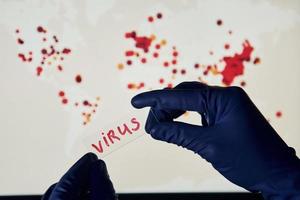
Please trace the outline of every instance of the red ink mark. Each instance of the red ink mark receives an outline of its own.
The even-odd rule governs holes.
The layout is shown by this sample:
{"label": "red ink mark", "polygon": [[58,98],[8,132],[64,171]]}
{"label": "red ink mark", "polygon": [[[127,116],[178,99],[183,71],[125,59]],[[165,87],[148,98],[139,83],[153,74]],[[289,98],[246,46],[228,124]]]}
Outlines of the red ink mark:
{"label": "red ink mark", "polygon": [[42,26],[38,26],[37,29],[38,32],[42,33],[46,33],[47,32]]}
{"label": "red ink mark", "polygon": [[153,55],[154,58],[156,58],[160,55],[156,52],[154,52]]}
{"label": "red ink mark", "polygon": [[159,81],[160,84],[163,84],[164,83],[164,79],[162,78],[160,78]]}
{"label": "red ink mark", "polygon": [[65,96],[65,95],[64,91],[59,91],[59,96],[61,97]]}
{"label": "red ink mark", "polygon": [[130,61],[129,59],[126,63],[128,64],[126,65],[131,65],[132,63],[131,59]]}
{"label": "red ink mark", "polygon": [[216,23],[217,23],[218,26],[221,26],[223,23],[221,19],[218,19]]}
{"label": "red ink mark", "polygon": [[126,51],[125,54],[125,56],[133,56],[134,55],[134,51]]}
{"label": "red ink mark", "polygon": [[261,62],[260,58],[256,57],[253,62],[253,64],[256,64],[254,65],[259,64],[261,63]]}
{"label": "red ink mark", "polygon": [[177,69],[173,69],[172,72],[174,74],[178,73],[177,72]]}
{"label": "red ink mark", "polygon": [[173,88],[173,84],[171,83],[170,83],[166,86],[169,88]]}
{"label": "red ink mark", "polygon": [[84,100],[83,103],[84,106],[87,106],[91,104],[86,100]]}
{"label": "red ink mark", "polygon": [[18,44],[20,44],[20,45],[24,44],[24,40],[23,40],[20,38],[17,39]]}
{"label": "red ink mark", "polygon": [[186,70],[184,69],[182,69],[181,72],[182,75],[186,74]]}
{"label": "red ink mark", "polygon": [[177,60],[173,59],[175,60],[172,60],[172,64],[175,65],[177,64]]}
{"label": "red ink mark", "polygon": [[148,19],[149,22],[153,22],[154,20],[155,19],[151,16],[149,16]]}
{"label": "red ink mark", "polygon": [[276,113],[276,117],[279,118],[283,117],[282,116],[282,112],[281,111],[277,111]]}
{"label": "red ink mark", "polygon": [[158,44],[156,44],[155,47],[156,49],[160,49],[160,45]]}
{"label": "red ink mark", "polygon": [[63,100],[62,98],[62,103],[65,104],[69,103],[68,102],[68,99],[64,98]]}
{"label": "red ink mark", "polygon": [[43,68],[39,66],[39,67],[36,68],[36,72],[37,76],[40,76],[43,70]]}
{"label": "red ink mark", "polygon": [[81,75],[76,75],[75,80],[77,83],[81,83],[82,81],[82,79]]}
{"label": "red ink mark", "polygon": [[18,56],[23,62],[27,62],[25,61],[27,60],[24,54],[20,53],[19,52]]}
{"label": "red ink mark", "polygon": [[178,52],[176,51],[174,51],[173,54],[174,57],[177,57],[178,56]]}
{"label": "red ink mark", "polygon": [[246,86],[246,82],[245,81],[241,81],[240,84],[243,88],[244,87]]}
{"label": "red ink mark", "polygon": [[130,83],[127,85],[128,89],[133,89],[134,88],[134,84]]}
{"label": "red ink mark", "polygon": [[232,57],[228,56],[223,58],[223,59],[225,63],[225,67],[221,74],[223,77],[222,81],[225,85],[230,86],[236,76],[243,75],[244,71],[244,66],[243,62],[251,60],[250,59],[250,57],[253,50],[253,48],[247,39],[243,44],[243,49],[242,53],[238,54],[237,53],[233,56]]}
{"label": "red ink mark", "polygon": [[57,68],[60,72],[61,71],[63,70],[63,67],[60,65],[58,65]]}
{"label": "red ink mark", "polygon": [[41,52],[43,54],[47,54],[47,50],[46,49],[42,49]]}
{"label": "red ink mark", "polygon": [[133,31],[133,32],[126,33],[125,36],[126,38],[130,38],[134,40],[135,42],[135,47],[139,48],[144,50],[145,53],[148,52],[150,46],[152,41],[152,39],[145,36],[138,36],[137,37],[136,32]]}
{"label": "red ink mark", "polygon": [[142,58],[141,61],[142,63],[146,63],[147,59],[146,61],[146,58]]}
{"label": "red ink mark", "polygon": [[72,50],[68,48],[64,48],[62,51],[63,54],[69,54],[71,51]]}
{"label": "red ink mark", "polygon": [[229,44],[225,44],[224,47],[225,49],[229,49],[230,47],[230,45]]}
{"label": "red ink mark", "polygon": [[164,67],[168,67],[169,65],[170,64],[166,61],[163,63]]}
{"label": "red ink mark", "polygon": [[161,19],[162,17],[162,13],[157,13],[157,15],[156,15],[158,19]]}
{"label": "red ink mark", "polygon": [[17,29],[14,31],[18,34],[20,32],[19,29]]}
{"label": "red ink mark", "polygon": [[200,66],[197,62],[194,66],[195,69],[198,69]]}

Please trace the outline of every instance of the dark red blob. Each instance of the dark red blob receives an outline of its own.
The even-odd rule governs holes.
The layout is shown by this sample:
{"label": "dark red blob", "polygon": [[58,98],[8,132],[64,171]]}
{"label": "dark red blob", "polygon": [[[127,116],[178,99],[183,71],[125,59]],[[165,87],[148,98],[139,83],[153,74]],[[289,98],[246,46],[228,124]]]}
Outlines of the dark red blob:
{"label": "dark red blob", "polygon": [[83,103],[84,106],[88,106],[89,104],[90,103],[86,100],[84,100]]}
{"label": "dark red blob", "polygon": [[281,111],[277,111],[276,114],[277,119],[278,118],[282,117],[282,112]]}
{"label": "dark red blob", "polygon": [[18,44],[20,44],[20,45],[24,44],[24,40],[23,40],[20,38],[17,39]]}
{"label": "dark red blob", "polygon": [[64,91],[59,91],[59,96],[61,97],[65,96],[65,95]]}
{"label": "dark red blob", "polygon": [[155,47],[156,49],[160,49],[160,45],[158,44],[156,44]]}
{"label": "dark red blob", "polygon": [[19,28],[18,30],[17,28],[15,32],[18,34],[20,32]]}
{"label": "dark red blob", "polygon": [[46,49],[42,49],[41,52],[43,54],[47,54],[47,50]]}
{"label": "dark red blob", "polygon": [[57,68],[58,71],[63,71],[63,67],[60,65],[58,65]]}
{"label": "dark red blob", "polygon": [[126,33],[125,34],[125,38],[133,38],[133,40],[136,36],[136,32],[134,31]]}
{"label": "dark red blob", "polygon": [[246,86],[246,82],[245,81],[241,81],[240,84],[243,88],[244,87]]}
{"label": "dark red blob", "polygon": [[125,34],[125,38],[132,39],[135,41],[135,47],[139,48],[144,50],[145,53],[147,53],[151,44],[152,41],[151,38],[149,38],[145,36],[137,36],[136,32],[134,31],[126,33]]}
{"label": "dark red blob", "polygon": [[198,69],[200,66],[197,62],[194,66],[195,69]]}
{"label": "dark red blob", "polygon": [[174,74],[178,73],[177,72],[177,69],[173,69],[172,72]]}
{"label": "dark red blob", "polygon": [[169,65],[169,63],[167,61],[163,63],[164,67],[168,67]]}
{"label": "dark red blob", "polygon": [[69,103],[68,102],[68,99],[64,98],[63,100],[62,98],[62,103],[65,104]]}
{"label": "dark red blob", "polygon": [[132,56],[134,55],[134,51],[128,50],[130,51],[126,51],[125,54],[125,56],[129,56],[127,57]]}
{"label": "dark red blob", "polygon": [[172,60],[172,64],[175,65],[177,64],[177,60],[173,59],[175,60]]}
{"label": "dark red blob", "polygon": [[243,75],[244,71],[244,66],[243,62],[251,60],[250,59],[250,57],[253,50],[253,48],[247,39],[243,44],[243,49],[242,53],[238,54],[237,52],[234,56],[227,56],[223,58],[223,59],[225,63],[225,67],[221,74],[223,77],[222,82],[227,86],[231,85],[235,77],[240,76],[238,75]]}
{"label": "dark red blob", "polygon": [[144,87],[145,85],[145,83],[143,82],[141,82],[138,88],[139,89]]}
{"label": "dark red blob", "polygon": [[24,54],[20,53],[19,52],[18,57],[24,62],[28,61],[27,60]]}
{"label": "dark red blob", "polygon": [[37,29],[38,32],[42,33],[46,33],[47,32],[42,26],[38,26]]}
{"label": "dark red blob", "polygon": [[127,60],[126,64],[127,62],[127,65],[131,65],[132,63],[132,61],[131,60]]}
{"label": "dark red blob", "polygon": [[170,83],[166,86],[169,88],[173,88],[173,84],[171,83]]}
{"label": "dark red blob", "polygon": [[174,51],[173,54],[174,57],[177,57],[178,56],[178,52],[176,51]]}
{"label": "dark red blob", "polygon": [[142,63],[146,63],[147,62],[146,58],[142,58],[141,61]]}
{"label": "dark red blob", "polygon": [[206,69],[203,73],[204,76],[207,76],[208,75],[208,71]]}
{"label": "dark red blob", "polygon": [[229,44],[225,44],[224,47],[225,49],[229,49],[230,47],[230,45]]}
{"label": "dark red blob", "polygon": [[47,38],[43,38],[43,42],[46,42],[47,40]]}
{"label": "dark red blob", "polygon": [[253,64],[256,64],[254,65],[259,64],[260,64],[261,61],[260,58],[256,57],[253,62]]}
{"label": "dark red blob", "polygon": [[159,81],[160,84],[163,84],[164,83],[164,79],[162,78],[160,78]]}
{"label": "dark red blob", "polygon": [[149,16],[148,19],[149,22],[153,22],[154,20],[155,19],[151,16]]}
{"label": "dark red blob", "polygon": [[36,68],[36,72],[37,76],[40,76],[43,70],[43,68],[39,66]]}
{"label": "dark red blob", "polygon": [[77,83],[81,83],[82,81],[82,79],[81,75],[76,75],[75,80]]}
{"label": "dark red blob", "polygon": [[186,70],[184,69],[182,69],[181,72],[182,75],[186,74]]}
{"label": "dark red blob", "polygon": [[57,36],[54,35],[53,38],[56,43],[58,43],[59,42]]}
{"label": "dark red blob", "polygon": [[156,15],[158,19],[161,19],[162,17],[162,13],[157,13],[157,15]]}
{"label": "dark red blob", "polygon": [[218,26],[221,26],[223,23],[221,19],[218,19],[216,23],[217,23]]}
{"label": "dark red blob", "polygon": [[63,54],[69,54],[71,51],[72,50],[68,48],[64,48],[62,51]]}
{"label": "dark red blob", "polygon": [[130,83],[127,85],[128,90],[129,89],[133,89],[134,88],[134,84]]}
{"label": "dark red blob", "polygon": [[154,58],[156,58],[160,55],[156,52],[154,52],[153,55]]}

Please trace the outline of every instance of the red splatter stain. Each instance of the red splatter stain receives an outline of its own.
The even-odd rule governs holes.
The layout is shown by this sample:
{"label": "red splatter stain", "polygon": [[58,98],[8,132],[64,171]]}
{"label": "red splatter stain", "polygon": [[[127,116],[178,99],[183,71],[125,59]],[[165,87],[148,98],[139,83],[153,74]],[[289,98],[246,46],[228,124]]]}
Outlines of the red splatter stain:
{"label": "red splatter stain", "polygon": [[63,67],[60,65],[58,65],[57,68],[58,71],[63,71]]}
{"label": "red splatter stain", "polygon": [[279,118],[283,117],[282,116],[282,112],[281,111],[277,111],[276,113],[276,117]]}
{"label": "red splatter stain", "polygon": [[155,19],[151,16],[149,16],[148,19],[149,22],[153,22],[154,20]]}
{"label": "red splatter stain", "polygon": [[164,79],[162,78],[160,78],[159,81],[160,84],[163,84],[164,83]]}
{"label": "red splatter stain", "polygon": [[177,69],[173,69],[172,72],[174,74],[178,73],[177,72]]}
{"label": "red splatter stain", "polygon": [[36,68],[36,75],[39,76],[40,76],[43,71],[43,68],[39,66]]}
{"label": "red splatter stain", "polygon": [[261,63],[261,61],[259,57],[256,57],[253,62],[253,64],[255,64],[256,65]]}
{"label": "red splatter stain", "polygon": [[65,96],[65,92],[63,91],[59,91],[58,95],[61,97]]}
{"label": "red splatter stain", "polygon": [[129,50],[131,51],[126,51],[125,54],[125,56],[130,57],[128,56],[133,56],[134,55],[134,51],[133,51]]}
{"label": "red splatter stain", "polygon": [[174,51],[172,55],[175,57],[179,56],[178,55],[178,52],[176,51]]}
{"label": "red splatter stain", "polygon": [[37,29],[38,32],[42,33],[46,33],[47,32],[46,29],[45,30],[42,26],[38,26]]}
{"label": "red splatter stain", "polygon": [[230,48],[230,45],[229,44],[225,44],[224,47],[226,50]]}
{"label": "red splatter stain", "polygon": [[186,74],[186,70],[184,69],[182,69],[181,72],[182,75]]}
{"label": "red splatter stain", "polygon": [[137,36],[136,32],[132,31],[133,32],[126,33],[125,36],[126,38],[130,38],[134,40],[135,42],[135,47],[138,48],[143,49],[145,53],[148,52],[149,48],[151,44],[152,40],[150,37],[142,36]]}
{"label": "red splatter stain", "polygon": [[142,63],[146,63],[147,62],[146,58],[142,58],[141,61]]}
{"label": "red splatter stain", "polygon": [[166,61],[163,63],[164,67],[168,67],[169,66],[169,62]]}
{"label": "red splatter stain", "polygon": [[76,75],[75,80],[77,83],[81,83],[82,81],[82,79],[81,75]]}
{"label": "red splatter stain", "polygon": [[84,107],[85,106],[86,106],[90,105],[89,101],[85,100],[83,102]]}
{"label": "red splatter stain", "polygon": [[177,64],[177,60],[173,59],[175,60],[172,60],[172,64],[175,65]]}
{"label": "red splatter stain", "polygon": [[18,56],[23,62],[27,62],[25,61],[27,60],[24,54],[20,53],[19,52]]}
{"label": "red splatter stain", "polygon": [[194,66],[195,69],[198,69],[200,66],[197,62]]}
{"label": "red splatter stain", "polygon": [[17,33],[20,33],[20,31],[21,30],[17,29],[16,28],[15,33],[19,34]]}
{"label": "red splatter stain", "polygon": [[161,14],[163,13],[157,13],[157,15],[156,15],[158,19],[161,19],[163,15]]}
{"label": "red splatter stain", "polygon": [[245,81],[241,81],[240,84],[241,87],[245,87],[246,86],[246,82]]}
{"label": "red splatter stain", "polygon": [[23,45],[24,44],[24,40],[23,40],[20,38],[17,39],[18,44]]}
{"label": "red splatter stain", "polygon": [[253,48],[247,39],[243,44],[243,49],[242,53],[238,54],[236,54],[233,56],[227,56],[223,58],[223,59],[225,63],[225,67],[221,74],[223,77],[222,82],[227,86],[231,85],[235,77],[240,76],[238,75],[243,75],[244,71],[244,65],[243,63],[250,60],[250,57],[253,50]]}
{"label": "red splatter stain", "polygon": [[64,48],[62,51],[63,54],[69,54],[71,51],[72,50],[68,48]]}
{"label": "red splatter stain", "polygon": [[132,61],[131,60],[127,60],[126,64],[127,62],[127,65],[132,65]]}
{"label": "red splatter stain", "polygon": [[218,19],[216,22],[217,25],[220,26],[224,23],[223,22],[221,19]]}
{"label": "red splatter stain", "polygon": [[159,54],[156,52],[154,52],[153,55],[154,58],[158,58]]}
{"label": "red splatter stain", "polygon": [[63,100],[62,98],[62,104],[67,104],[68,103],[68,99],[64,98]]}

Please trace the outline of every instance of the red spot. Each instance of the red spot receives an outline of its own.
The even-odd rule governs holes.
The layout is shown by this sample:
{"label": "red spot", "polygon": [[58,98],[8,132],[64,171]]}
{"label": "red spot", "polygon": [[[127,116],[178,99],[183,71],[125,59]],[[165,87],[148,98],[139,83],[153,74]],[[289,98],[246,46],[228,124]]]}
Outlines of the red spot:
{"label": "red spot", "polygon": [[69,54],[71,51],[72,50],[68,48],[64,48],[62,51],[63,54]]}
{"label": "red spot", "polygon": [[82,79],[81,75],[76,75],[75,80],[77,83],[81,83],[82,81]]}
{"label": "red spot", "polygon": [[245,81],[241,81],[240,84],[243,88],[244,87],[246,86],[246,82]]}
{"label": "red spot", "polygon": [[145,85],[142,81],[139,86],[139,89],[144,87]]}
{"label": "red spot", "polygon": [[23,40],[19,38],[17,40],[18,44],[20,44],[20,45],[24,44],[24,40]]}
{"label": "red spot", "polygon": [[174,51],[173,54],[174,57],[177,57],[178,56],[178,52],[176,51]]}
{"label": "red spot", "polygon": [[43,54],[47,54],[47,50],[46,49],[42,49],[41,52]]}
{"label": "red spot", "polygon": [[223,23],[221,19],[218,19],[216,23],[217,23],[218,26],[221,26]]}
{"label": "red spot", "polygon": [[26,62],[26,58],[24,54],[20,53],[19,52],[18,57],[24,62]]}
{"label": "red spot", "polygon": [[32,55],[33,54],[31,50],[29,53],[29,55]]}
{"label": "red spot", "polygon": [[186,74],[186,70],[184,69],[182,69],[181,72],[182,75]]}
{"label": "red spot", "polygon": [[173,69],[172,72],[174,74],[178,73],[177,72],[177,69]]}
{"label": "red spot", "polygon": [[142,63],[146,63],[147,59],[146,61],[146,58],[142,58],[141,61]]}
{"label": "red spot", "polygon": [[149,16],[148,19],[149,22],[153,22],[154,20],[155,19],[151,16]]}
{"label": "red spot", "polygon": [[231,85],[235,77],[240,76],[238,75],[243,75],[244,71],[244,66],[243,62],[251,60],[250,59],[250,57],[253,50],[253,48],[249,42],[249,41],[246,40],[243,44],[243,49],[242,53],[238,54],[237,52],[234,56],[228,56],[223,58],[223,59],[225,63],[225,67],[223,71],[221,73],[223,77],[222,82],[226,85],[228,86]]}
{"label": "red spot", "polygon": [[167,61],[163,63],[164,67],[168,67],[169,65],[169,63]]}
{"label": "red spot", "polygon": [[125,56],[133,56],[134,55],[134,51],[126,51],[125,54]]}
{"label": "red spot", "polygon": [[89,104],[90,103],[86,100],[84,100],[83,103],[84,106],[88,106]]}
{"label": "red spot", "polygon": [[128,89],[133,89],[134,88],[134,84],[130,83],[127,85]]}
{"label": "red spot", "polygon": [[175,65],[177,64],[177,60],[173,59],[175,60],[172,60],[172,64]]}
{"label": "red spot", "polygon": [[132,61],[131,60],[127,60],[126,64],[127,62],[127,65],[131,65],[132,63]]}
{"label": "red spot", "polygon": [[282,112],[281,111],[277,111],[276,114],[277,119],[278,118],[282,117]]}
{"label": "red spot", "polygon": [[160,84],[163,84],[164,83],[164,79],[162,78],[160,78],[159,81]]}
{"label": "red spot", "polygon": [[65,104],[69,103],[68,102],[68,99],[64,98],[63,100],[62,98],[62,103]]}
{"label": "red spot", "polygon": [[157,52],[154,52],[153,55],[153,57],[157,58],[159,55]]}
{"label": "red spot", "polygon": [[162,13],[157,13],[157,15],[156,15],[158,19],[161,19],[162,17]]}
{"label": "red spot", "polygon": [[62,97],[65,95],[64,91],[59,91],[59,96]]}
{"label": "red spot", "polygon": [[156,44],[155,47],[156,49],[160,49],[160,45],[158,44]]}
{"label": "red spot", "polygon": [[19,29],[15,29],[17,30],[14,32],[19,33],[20,32]]}
{"label": "red spot", "polygon": [[63,70],[63,67],[60,65],[58,65],[57,68],[60,72],[61,71]]}
{"label": "red spot", "polygon": [[203,73],[203,75],[206,75],[204,76],[208,75],[208,71],[206,69]]}
{"label": "red spot", "polygon": [[36,68],[37,77],[38,76],[40,76],[43,70],[43,68],[39,66]]}
{"label": "red spot", "polygon": [[260,58],[256,57],[253,62],[253,64],[256,64],[254,65],[259,64],[260,64],[261,61]]}
{"label": "red spot", "polygon": [[229,49],[230,47],[230,45],[229,44],[225,44],[224,47],[225,49]]}
{"label": "red spot", "polygon": [[42,26],[38,26],[37,29],[38,32],[42,33],[46,33],[47,32]]}
{"label": "red spot", "polygon": [[197,62],[194,66],[195,69],[198,69],[200,66]]}
{"label": "red spot", "polygon": [[43,38],[43,41],[46,42],[48,40],[45,38]]}
{"label": "red spot", "polygon": [[166,86],[169,88],[172,88],[173,87],[172,83],[170,83]]}
{"label": "red spot", "polygon": [[134,40],[135,42],[135,47],[139,48],[144,50],[145,53],[147,53],[151,44],[152,41],[151,38],[149,38],[145,36],[138,36],[137,37],[136,32],[132,31],[134,32],[126,33],[125,36],[126,38],[130,38]]}

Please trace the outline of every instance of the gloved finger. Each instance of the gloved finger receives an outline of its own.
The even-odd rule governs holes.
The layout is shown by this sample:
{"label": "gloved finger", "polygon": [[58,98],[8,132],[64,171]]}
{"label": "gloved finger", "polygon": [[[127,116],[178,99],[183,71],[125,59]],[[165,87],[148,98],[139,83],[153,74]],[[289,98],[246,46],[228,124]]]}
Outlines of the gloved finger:
{"label": "gloved finger", "polygon": [[90,170],[92,163],[94,162],[98,159],[96,155],[92,153],[87,153],[74,164],[59,181],[54,188],[50,196],[49,200],[61,200],[74,199],[78,199],[78,197],[88,189],[88,185]]}
{"label": "gloved finger", "polygon": [[101,160],[96,160],[98,161],[94,162],[91,168],[90,179],[91,196],[91,200],[100,200],[98,199],[105,200],[113,200],[117,199],[117,195],[116,194],[112,183],[109,177],[105,162]]}
{"label": "gloved finger", "polygon": [[137,108],[141,108],[150,106],[156,109],[171,109],[189,111],[196,111],[202,113],[206,111],[206,89],[200,90],[190,90],[174,89],[172,90],[156,90],[139,94],[132,99],[132,105]]}
{"label": "gloved finger", "polygon": [[182,122],[163,122],[157,124],[151,128],[150,133],[153,138],[159,140],[178,145],[179,146],[186,148],[190,150],[197,151],[203,147],[204,148],[208,141],[210,137],[210,128],[208,127],[203,127],[186,123]]}
{"label": "gloved finger", "polygon": [[42,197],[42,199],[40,200],[48,200],[50,198],[51,194],[57,183],[55,183],[51,185],[47,190]]}

